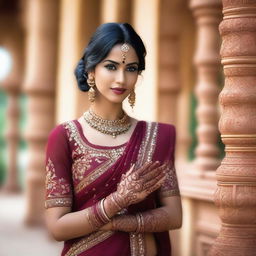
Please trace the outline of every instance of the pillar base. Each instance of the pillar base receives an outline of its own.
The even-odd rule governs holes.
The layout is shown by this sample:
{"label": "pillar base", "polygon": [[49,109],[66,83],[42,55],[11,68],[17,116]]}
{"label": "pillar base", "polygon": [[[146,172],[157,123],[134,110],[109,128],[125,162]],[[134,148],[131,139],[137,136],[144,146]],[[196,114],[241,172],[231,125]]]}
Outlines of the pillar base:
{"label": "pillar base", "polygon": [[223,226],[220,233],[210,251],[209,256],[256,256],[256,225],[249,225],[251,226],[245,225],[233,225],[229,227],[227,226]]}

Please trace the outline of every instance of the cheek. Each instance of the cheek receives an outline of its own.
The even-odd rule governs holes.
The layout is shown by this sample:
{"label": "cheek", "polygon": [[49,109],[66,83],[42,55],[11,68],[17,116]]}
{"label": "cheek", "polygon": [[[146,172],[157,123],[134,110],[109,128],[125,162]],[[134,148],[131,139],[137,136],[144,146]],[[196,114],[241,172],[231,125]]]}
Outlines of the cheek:
{"label": "cheek", "polygon": [[111,74],[112,73],[104,69],[99,69],[95,74],[95,80],[96,84],[100,86],[105,84],[112,80],[113,79]]}
{"label": "cheek", "polygon": [[138,77],[138,75],[136,74],[130,74],[132,75],[128,76],[129,85],[132,86],[134,86],[136,84]]}

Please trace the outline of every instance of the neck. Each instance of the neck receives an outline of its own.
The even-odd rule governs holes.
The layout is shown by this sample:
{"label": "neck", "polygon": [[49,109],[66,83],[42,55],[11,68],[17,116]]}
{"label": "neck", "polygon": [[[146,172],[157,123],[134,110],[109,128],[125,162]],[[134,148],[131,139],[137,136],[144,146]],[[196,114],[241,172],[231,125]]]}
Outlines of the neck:
{"label": "neck", "polygon": [[107,103],[101,104],[100,104],[96,102],[93,104],[92,104],[91,108],[94,113],[104,119],[109,120],[115,120],[119,119],[123,117],[124,112],[122,108],[122,104],[121,103],[115,104],[111,103],[105,104]]}

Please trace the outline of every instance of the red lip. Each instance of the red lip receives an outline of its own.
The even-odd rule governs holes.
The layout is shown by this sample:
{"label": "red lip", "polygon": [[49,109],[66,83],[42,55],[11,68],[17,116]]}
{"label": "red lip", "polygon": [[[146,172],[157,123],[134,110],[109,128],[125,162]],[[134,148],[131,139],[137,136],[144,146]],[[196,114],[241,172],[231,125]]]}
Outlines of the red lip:
{"label": "red lip", "polygon": [[126,90],[127,89],[121,88],[111,88],[111,89],[114,93],[119,95],[123,94]]}

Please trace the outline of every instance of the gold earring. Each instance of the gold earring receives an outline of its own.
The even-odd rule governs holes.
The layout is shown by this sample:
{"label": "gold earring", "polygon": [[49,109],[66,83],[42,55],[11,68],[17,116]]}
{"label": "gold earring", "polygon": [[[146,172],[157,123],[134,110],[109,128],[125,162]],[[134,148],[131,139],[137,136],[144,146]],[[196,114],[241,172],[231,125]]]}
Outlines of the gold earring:
{"label": "gold earring", "polygon": [[133,108],[135,104],[136,96],[135,92],[133,89],[128,97],[128,101],[131,107]]}
{"label": "gold earring", "polygon": [[95,89],[93,88],[95,85],[95,81],[93,77],[89,75],[89,78],[87,80],[88,86],[89,84],[90,88],[88,92],[88,97],[90,102],[94,102],[95,101],[96,93]]}

